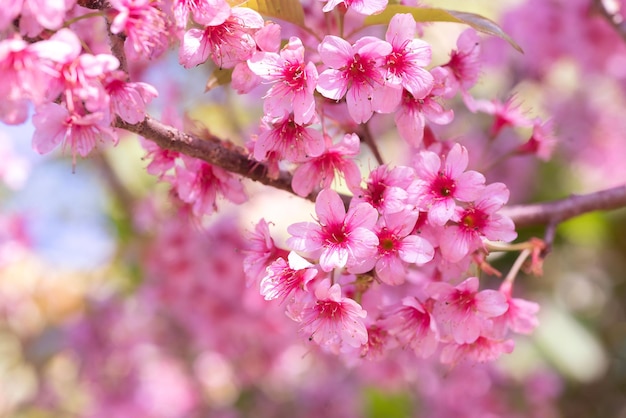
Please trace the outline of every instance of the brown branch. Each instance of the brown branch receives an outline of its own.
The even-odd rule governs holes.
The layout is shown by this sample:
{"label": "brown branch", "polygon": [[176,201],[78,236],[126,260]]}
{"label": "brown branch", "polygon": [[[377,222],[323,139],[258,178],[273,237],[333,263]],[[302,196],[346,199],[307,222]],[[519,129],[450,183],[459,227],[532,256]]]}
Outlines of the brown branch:
{"label": "brown branch", "polygon": [[584,195],[575,195],[562,199],[543,203],[511,206],[504,207],[499,213],[509,217],[514,221],[517,227],[535,225],[554,223],[558,223],[585,213],[601,210],[614,210],[622,207],[626,207],[626,185],[620,186]]}
{"label": "brown branch", "polygon": [[[228,146],[219,138],[211,136],[206,140],[193,135],[187,134],[147,116],[145,120],[137,124],[130,124],[118,118],[113,126],[138,134],[154,142],[162,148],[179,152],[192,157],[197,158],[224,169],[269,186],[295,194],[291,186],[291,174],[284,172],[280,172],[279,177],[275,179],[267,177],[268,169],[264,164],[250,159],[243,151],[232,146]],[[307,199],[314,201],[317,194],[312,193]]]}
{"label": "brown branch", "polygon": [[[295,194],[291,186],[292,174],[281,171],[278,178],[267,177],[268,169],[264,164],[253,160],[240,148],[231,146],[211,134],[205,139],[181,132],[148,116],[143,122],[136,124],[129,124],[117,118],[116,127],[135,133],[153,141],[162,148],[178,152],[202,160],[231,172],[272,187]],[[626,206],[626,185],[616,187],[584,195],[575,195],[562,199],[543,203],[506,206],[499,213],[511,218],[518,227],[534,225],[555,225],[566,220],[592,211],[617,209]],[[317,195],[315,191],[305,198],[314,202]],[[343,202],[348,206],[351,196],[342,195]]]}

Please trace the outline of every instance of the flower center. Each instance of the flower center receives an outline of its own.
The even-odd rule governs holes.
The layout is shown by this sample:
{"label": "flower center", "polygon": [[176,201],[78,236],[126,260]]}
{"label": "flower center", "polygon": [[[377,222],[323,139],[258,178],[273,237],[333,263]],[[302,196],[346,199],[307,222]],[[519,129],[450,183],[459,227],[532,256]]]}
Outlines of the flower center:
{"label": "flower center", "polygon": [[434,181],[431,188],[434,194],[438,195],[442,197],[448,197],[453,196],[456,185],[455,181],[446,175],[442,172],[440,172],[437,177]]}

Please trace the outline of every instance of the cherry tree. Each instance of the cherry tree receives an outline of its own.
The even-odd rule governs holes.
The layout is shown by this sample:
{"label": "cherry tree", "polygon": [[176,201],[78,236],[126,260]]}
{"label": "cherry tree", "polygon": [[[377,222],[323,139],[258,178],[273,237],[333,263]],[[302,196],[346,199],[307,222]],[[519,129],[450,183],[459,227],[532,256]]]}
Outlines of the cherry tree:
{"label": "cherry tree", "polygon": [[[285,0],[230,2],[223,0],[11,0],[0,12],[0,118],[6,127],[30,127],[32,157],[24,157],[17,140],[0,142],[0,175],[9,201],[37,171],[58,158],[72,178],[96,174],[109,193],[108,220],[117,229],[106,260],[72,274],[42,262],[35,225],[46,223],[34,212],[0,207],[0,326],[18,345],[31,381],[24,392],[0,390],[0,411],[10,413],[108,417],[369,416],[391,416],[397,403],[415,416],[559,416],[555,402],[564,385],[554,369],[535,369],[518,375],[498,365],[539,331],[544,299],[527,284],[543,275],[543,265],[558,248],[557,226],[592,211],[626,207],[622,159],[625,133],[615,102],[610,106],[586,83],[578,91],[558,80],[556,65],[569,65],[599,83],[604,70],[612,76],[606,89],[626,93],[622,68],[625,32],[619,2],[578,0],[569,4],[531,0],[505,11],[499,24],[479,14],[432,7],[414,2]],[[604,160],[601,179],[589,174],[585,193],[534,203],[528,192],[556,151],[586,173]],[[72,185],[57,181],[49,199],[36,204],[49,205]],[[544,92],[532,110],[525,100],[532,83]],[[15,271],[28,271],[37,278],[15,284]],[[52,274],[71,277],[62,283],[41,279]],[[575,110],[580,126],[568,127]],[[495,77],[510,67],[512,75]]]}

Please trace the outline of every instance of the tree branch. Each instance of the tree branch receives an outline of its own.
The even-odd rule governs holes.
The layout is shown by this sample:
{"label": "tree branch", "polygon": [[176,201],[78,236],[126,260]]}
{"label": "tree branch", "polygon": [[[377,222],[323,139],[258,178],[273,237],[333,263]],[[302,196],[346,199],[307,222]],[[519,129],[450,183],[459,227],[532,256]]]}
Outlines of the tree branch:
{"label": "tree branch", "polygon": [[504,207],[499,213],[509,217],[514,221],[517,227],[535,225],[554,223],[558,223],[585,213],[601,210],[611,210],[626,207],[626,185],[620,186],[584,195],[575,195],[562,199],[543,203],[511,206]]}
{"label": "tree branch", "polygon": [[[267,177],[268,170],[265,164],[249,159],[242,149],[232,146],[228,146],[220,139],[212,135],[206,139],[202,139],[194,135],[187,134],[147,116],[145,120],[137,124],[130,124],[118,118],[115,122],[114,126],[137,134],[154,142],[164,149],[176,151],[201,160],[229,171],[269,186],[295,194],[291,186],[291,174],[284,172],[280,172],[279,177],[275,179]],[[314,201],[317,194],[312,193],[307,199]]]}

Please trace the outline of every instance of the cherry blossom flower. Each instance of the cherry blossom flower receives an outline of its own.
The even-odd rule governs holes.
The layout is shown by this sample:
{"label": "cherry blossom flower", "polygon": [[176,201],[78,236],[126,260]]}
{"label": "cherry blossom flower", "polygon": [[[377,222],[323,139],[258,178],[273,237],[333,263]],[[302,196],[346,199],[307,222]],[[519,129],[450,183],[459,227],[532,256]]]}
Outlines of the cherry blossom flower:
{"label": "cherry blossom flower", "polygon": [[462,32],[457,41],[457,49],[452,51],[449,62],[442,67],[449,71],[457,87],[455,91],[460,89],[462,92],[466,92],[477,82],[480,71],[480,39],[476,31],[470,27]]}
{"label": "cherry blossom flower", "polygon": [[281,50],[279,54],[271,52],[257,52],[248,62],[248,66],[252,71],[263,79],[274,83],[264,98],[264,110],[267,116],[281,116],[285,113],[293,112],[295,123],[301,125],[311,122],[315,114],[315,103],[313,95],[318,77],[317,70],[312,62],[304,63],[304,46],[299,38],[291,37],[287,45]]}
{"label": "cherry blossom flower", "polygon": [[282,257],[288,257],[288,252],[276,246],[270,234],[268,223],[262,218],[257,224],[254,231],[248,233],[246,241],[247,245],[243,252],[246,255],[243,261],[243,267],[246,278],[246,284],[248,287],[253,283],[259,282],[266,274],[266,270],[273,260]]}
{"label": "cherry blossom flower", "polygon": [[457,262],[468,254],[481,247],[483,237],[493,241],[502,241],[509,242],[516,238],[515,227],[511,219],[496,212],[508,201],[509,191],[503,183],[494,183],[487,186],[476,200],[463,208],[457,207],[451,219],[458,224],[447,226],[440,239],[440,246],[442,254],[446,259],[452,262]]}
{"label": "cherry blossom flower", "polygon": [[522,334],[530,334],[540,324],[536,314],[539,310],[539,306],[537,303],[518,298],[512,298],[512,282],[505,280],[500,287],[499,291],[505,296],[508,304],[508,308],[506,312],[499,316],[493,318],[493,335],[503,339],[509,330]]}
{"label": "cherry blossom flower", "polygon": [[176,151],[169,150],[162,148],[154,142],[141,138],[141,143],[143,147],[147,152],[145,159],[152,159],[146,168],[146,171],[150,174],[163,178],[169,170],[175,167],[177,159],[182,155]]}
{"label": "cherry blossom flower", "polygon": [[146,83],[140,82],[127,82],[125,72],[117,71],[110,74],[105,83],[105,88],[110,97],[112,111],[125,121],[132,124],[138,123],[144,120],[146,115],[146,105],[150,103],[152,99],[158,96],[157,90],[152,86]]}
{"label": "cherry blossom flower", "polygon": [[375,361],[378,360],[383,359],[388,350],[397,346],[397,344],[387,330],[377,324],[367,326],[367,343],[361,346],[360,351],[360,357]]}
{"label": "cherry blossom flower", "polygon": [[44,48],[54,47],[54,43],[49,41],[40,41],[34,44],[29,44],[16,34],[13,37],[0,41],[0,77],[3,81],[0,85],[0,94],[4,100],[16,100],[24,98],[33,100],[34,104],[40,104],[44,101],[46,87],[50,77],[43,68],[39,51]]}
{"label": "cherry blossom flower", "polygon": [[254,158],[260,161],[265,161],[271,153],[274,157],[280,159],[286,159],[292,162],[302,162],[311,157],[319,157],[325,150],[325,142],[321,132],[319,130],[312,128],[307,124],[301,125],[296,122],[294,114],[293,113],[272,119],[268,117],[263,118],[265,129],[259,134],[254,146]]}
{"label": "cherry blossom flower", "polygon": [[46,154],[62,143],[64,149],[68,146],[70,147],[74,166],[76,162],[76,154],[85,157],[96,146],[98,141],[109,141],[116,144],[118,140],[117,136],[110,127],[110,121],[100,113],[94,113],[83,115],[68,112],[66,108],[55,103],[47,103],[37,108],[33,120],[35,131],[32,142],[33,149],[41,154]]}
{"label": "cherry blossom flower", "polygon": [[268,266],[266,274],[260,282],[260,293],[267,300],[280,299],[281,302],[286,300],[289,296],[293,296],[296,293],[306,291],[306,285],[317,276],[318,272],[313,265],[294,252],[290,252],[288,256],[288,264],[283,258],[279,258]]}
{"label": "cherry blossom flower", "polygon": [[378,278],[384,283],[391,285],[398,285],[404,283],[406,279],[406,264],[424,264],[432,260],[434,253],[433,245],[420,236],[411,234],[418,218],[420,212],[407,210],[391,214],[386,214],[380,218],[375,231],[379,241],[377,254],[360,265],[356,269],[351,267],[350,272],[359,273],[369,271],[373,266]]}
{"label": "cherry blossom flower", "polygon": [[391,19],[385,38],[392,47],[392,51],[386,56],[384,64],[386,70],[385,77],[385,83],[375,91],[377,111],[383,113],[392,113],[401,102],[403,89],[408,91],[416,99],[423,99],[432,89],[434,80],[432,74],[423,67],[429,64],[431,59],[431,52],[430,45],[424,41],[416,38],[416,22],[411,14],[397,14]]}
{"label": "cherry blossom flower", "polygon": [[[251,92],[254,88],[262,83],[263,79],[254,73],[250,68],[246,60],[235,65],[233,69],[230,86],[239,94],[243,94]],[[277,53],[280,48],[281,34],[280,36],[281,28],[279,24],[265,21],[265,25],[254,34],[254,39],[257,47],[260,51]]]}
{"label": "cherry blossom flower", "polygon": [[476,340],[470,343],[454,344],[454,343],[446,345],[442,350],[441,357],[441,363],[455,365],[461,362],[475,362],[482,363],[495,360],[505,353],[510,353],[513,351],[515,344],[513,340],[497,340],[488,338],[480,335]]}
{"label": "cherry blossom flower", "polygon": [[378,239],[373,231],[378,215],[375,209],[367,203],[359,203],[351,207],[347,213],[340,197],[336,192],[330,189],[323,189],[316,199],[315,208],[319,223],[304,222],[293,224],[288,227],[288,231],[292,236],[287,240],[287,244],[296,251],[303,251],[319,257],[322,270],[328,272],[335,268],[349,267],[373,256],[377,252]]}
{"label": "cherry blossom flower", "polygon": [[229,4],[224,0],[175,0],[173,6],[174,16],[176,21],[177,27],[182,29],[186,27],[190,11],[194,21],[199,24],[209,26],[213,26],[221,24],[230,16],[231,8]]}
{"label": "cherry blossom flower", "polygon": [[516,153],[521,154],[533,154],[543,161],[548,161],[551,157],[557,142],[553,132],[553,123],[551,119],[543,123],[541,119],[537,118],[532,121],[533,130],[530,139],[524,144],[517,148]]}
{"label": "cherry blossom flower", "polygon": [[27,120],[28,114],[29,99],[39,105],[43,102],[46,88],[50,78],[43,70],[40,57],[37,50],[49,41],[40,41],[38,46],[28,44],[17,35],[13,37],[0,41],[0,77],[3,81],[0,85],[0,96],[4,99],[0,105],[0,120],[9,124],[20,124]]}
{"label": "cherry blossom flower", "polygon": [[395,114],[394,119],[400,135],[406,142],[415,147],[419,147],[422,143],[426,125],[425,123],[426,119],[435,124],[444,125],[449,123],[453,120],[454,116],[453,110],[445,110],[441,104],[436,99],[444,95],[448,89],[446,73],[441,70],[440,66],[431,71],[434,80],[432,89],[426,96],[421,98],[413,96],[408,90],[403,89],[400,106]]}
{"label": "cherry blossom flower", "polygon": [[491,331],[492,324],[490,318],[499,316],[506,312],[508,306],[504,295],[497,291],[488,289],[478,292],[479,280],[475,277],[470,277],[455,287],[446,282],[434,282],[429,284],[426,291],[435,301],[432,313],[436,320],[442,340],[451,340],[459,344],[473,343],[482,335]]}
{"label": "cherry blossom flower", "polygon": [[[74,6],[76,0],[48,0],[44,1],[36,0],[6,0],[0,12],[0,31],[5,29],[22,13],[21,20],[32,20],[36,22],[27,22],[30,24],[24,25],[24,21],[20,21],[20,25],[23,35],[26,31],[28,36],[35,36],[40,32],[41,27],[52,30],[58,29],[61,27],[66,16],[66,12]],[[28,26],[29,30],[24,31],[24,26]]]}
{"label": "cherry blossom flower", "polygon": [[417,179],[410,188],[410,193],[417,196],[418,206],[428,211],[428,220],[435,225],[443,225],[453,216],[456,206],[455,199],[466,202],[474,200],[484,188],[485,177],[476,171],[465,171],[469,162],[466,148],[456,143],[448,153],[443,163],[437,154],[431,151],[424,151],[419,154],[416,164],[416,171]]}
{"label": "cherry blossom flower", "polygon": [[368,333],[363,321],[367,314],[358,303],[349,298],[342,297],[340,285],[336,283],[331,286],[330,280],[326,279],[319,283],[315,290],[316,301],[302,311],[302,331],[310,335],[311,339],[320,345],[334,348],[344,343],[352,347],[359,347],[368,341]]}
{"label": "cherry blossom flower", "polygon": [[0,31],[7,29],[10,24],[12,24],[13,20],[17,18],[21,12],[24,0],[7,0],[0,11]]}
{"label": "cherry blossom flower", "polygon": [[413,168],[405,166],[398,166],[390,169],[388,165],[381,165],[370,172],[365,186],[360,193],[353,198],[353,202],[366,202],[370,204],[382,214],[386,214],[399,212],[403,210],[407,207],[408,194],[406,190],[412,182],[415,176]]}
{"label": "cherry blossom flower", "polygon": [[385,318],[380,321],[388,331],[392,335],[396,337],[402,346],[411,348],[420,357],[425,358],[431,356],[435,351],[438,345],[438,330],[434,319],[432,315],[424,304],[414,297],[405,297],[402,301],[402,305],[391,310],[386,314]]}
{"label": "cherry blossom flower", "polygon": [[230,173],[221,168],[209,164],[201,160],[182,155],[184,166],[176,166],[176,177],[173,181],[177,192],[180,199],[192,205],[193,212],[197,216],[207,215],[211,214],[217,210],[217,205],[216,201],[218,193],[234,203],[240,204],[246,201],[247,197],[244,191],[241,182]]}
{"label": "cherry blossom flower", "polygon": [[133,51],[139,55],[149,59],[159,56],[165,49],[168,43],[166,15],[160,8],[163,0],[110,0],[111,6],[118,11],[111,24],[111,32],[115,34],[125,33]]}
{"label": "cherry blossom flower", "polygon": [[347,185],[355,194],[360,191],[361,175],[360,170],[352,158],[346,158],[358,155],[360,142],[357,134],[346,134],[341,142],[327,148],[325,152],[319,156],[310,159],[297,168],[293,175],[292,184],[295,193],[301,196],[307,196],[317,187],[324,188],[328,188],[334,180],[336,171],[341,172],[346,180]]}
{"label": "cherry blossom flower", "polygon": [[105,77],[119,67],[119,60],[110,54],[101,54],[95,55],[83,53],[80,40],[75,33],[68,29],[61,29],[51,37],[46,45],[42,45],[37,49],[40,57],[52,63],[46,65],[46,71],[54,76],[48,87],[47,98],[53,100],[60,95],[70,112],[81,112],[83,107],[90,112],[102,112],[108,114],[110,109],[109,96],[102,83]]}
{"label": "cherry blossom flower", "polygon": [[385,58],[392,50],[392,46],[388,43],[377,38],[369,36],[361,38],[353,45],[341,38],[329,35],[324,38],[318,49],[321,59],[329,68],[323,71],[319,76],[317,90],[325,97],[335,100],[340,100],[345,94],[349,114],[356,123],[363,123],[369,120],[377,106],[372,103],[374,90],[382,86],[384,82],[382,67]]}
{"label": "cherry blossom flower", "polygon": [[494,116],[494,121],[489,133],[493,137],[497,136],[502,129],[507,126],[518,127],[528,127],[533,125],[533,123],[520,108],[521,106],[516,100],[516,96],[511,96],[504,102],[497,100],[480,100],[474,99],[470,96],[465,96],[465,103],[472,112],[482,112]]}
{"label": "cherry blossom flower", "polygon": [[342,4],[360,14],[365,15],[370,15],[379,13],[383,11],[386,7],[388,3],[388,0],[327,0],[327,1],[322,10],[325,13],[329,12],[339,5]]}
{"label": "cherry blossom flower", "polygon": [[[246,60],[235,65],[233,69],[232,76],[231,87],[239,94],[243,94],[248,93],[262,83],[263,79],[253,72],[250,68]],[[276,53],[279,51],[281,44],[281,25],[270,22],[265,22],[265,25],[256,32],[253,37],[257,47],[260,51]]]}
{"label": "cherry blossom flower", "polygon": [[186,68],[194,67],[204,62],[210,57],[219,68],[232,68],[237,64],[251,58],[256,49],[256,43],[252,34],[264,26],[264,21],[259,13],[251,9],[243,7],[233,7],[230,15],[224,22],[214,25],[208,25],[203,29],[191,28],[184,35],[179,53],[179,62]]}

